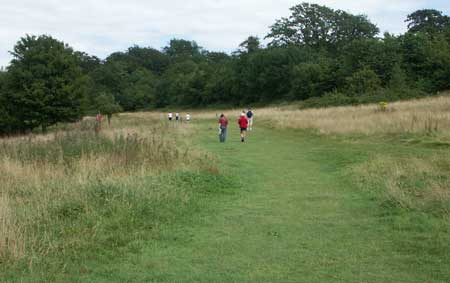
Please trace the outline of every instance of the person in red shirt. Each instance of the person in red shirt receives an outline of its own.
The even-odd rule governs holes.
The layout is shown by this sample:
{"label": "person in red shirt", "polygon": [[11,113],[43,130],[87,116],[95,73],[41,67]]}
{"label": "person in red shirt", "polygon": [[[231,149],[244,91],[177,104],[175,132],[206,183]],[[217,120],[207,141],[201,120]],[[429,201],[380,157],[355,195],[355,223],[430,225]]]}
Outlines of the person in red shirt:
{"label": "person in red shirt", "polygon": [[219,139],[221,143],[224,143],[226,139],[226,135],[228,123],[228,121],[224,114],[222,114],[220,115],[219,124]]}
{"label": "person in red shirt", "polygon": [[248,124],[248,119],[247,119],[245,111],[244,110],[241,114],[240,118],[239,118],[238,122],[240,129],[241,142],[244,142],[245,140],[245,134],[247,130]]}
{"label": "person in red shirt", "polygon": [[102,124],[103,118],[102,114],[99,111],[98,114],[96,116],[95,131],[96,133],[100,132]]}

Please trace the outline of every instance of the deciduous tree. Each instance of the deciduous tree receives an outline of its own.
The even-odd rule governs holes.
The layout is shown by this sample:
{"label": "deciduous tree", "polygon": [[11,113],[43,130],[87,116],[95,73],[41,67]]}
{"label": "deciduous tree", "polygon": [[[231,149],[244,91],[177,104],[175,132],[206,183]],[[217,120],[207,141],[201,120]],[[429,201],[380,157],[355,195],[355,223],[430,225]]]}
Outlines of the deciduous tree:
{"label": "deciduous tree", "polygon": [[6,99],[7,103],[10,107],[11,114],[18,122],[19,130],[25,131],[40,126],[44,130],[49,126],[59,122],[71,122],[82,118],[82,102],[85,95],[82,85],[85,79],[77,57],[69,46],[49,36],[44,35],[38,36],[27,36],[19,40],[12,51],[13,59],[8,69],[8,75]]}

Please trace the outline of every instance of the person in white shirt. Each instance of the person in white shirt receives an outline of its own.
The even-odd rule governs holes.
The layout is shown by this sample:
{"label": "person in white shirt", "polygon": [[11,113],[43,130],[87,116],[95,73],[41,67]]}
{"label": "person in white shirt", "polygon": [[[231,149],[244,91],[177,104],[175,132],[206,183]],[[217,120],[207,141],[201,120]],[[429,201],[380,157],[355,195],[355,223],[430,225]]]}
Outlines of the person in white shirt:
{"label": "person in white shirt", "polygon": [[172,112],[169,112],[168,115],[168,120],[171,121],[172,121],[173,116]]}
{"label": "person in white shirt", "polygon": [[178,122],[180,117],[178,112],[176,112],[175,117],[176,121]]}
{"label": "person in white shirt", "polygon": [[188,112],[186,115],[186,121],[189,122],[190,122],[191,118],[191,116]]}

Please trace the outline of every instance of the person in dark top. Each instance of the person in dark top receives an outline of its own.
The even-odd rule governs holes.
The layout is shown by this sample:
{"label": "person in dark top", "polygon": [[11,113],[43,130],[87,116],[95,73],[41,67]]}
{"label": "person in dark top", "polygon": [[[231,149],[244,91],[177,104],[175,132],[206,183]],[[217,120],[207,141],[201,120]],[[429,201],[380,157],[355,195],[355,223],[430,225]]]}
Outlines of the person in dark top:
{"label": "person in dark top", "polygon": [[253,120],[254,115],[251,109],[249,108],[246,114],[248,122],[248,129],[251,131],[252,130]]}
{"label": "person in dark top", "polygon": [[219,120],[219,139],[221,143],[224,143],[226,140],[226,135],[228,123],[228,121],[224,114],[221,114]]}

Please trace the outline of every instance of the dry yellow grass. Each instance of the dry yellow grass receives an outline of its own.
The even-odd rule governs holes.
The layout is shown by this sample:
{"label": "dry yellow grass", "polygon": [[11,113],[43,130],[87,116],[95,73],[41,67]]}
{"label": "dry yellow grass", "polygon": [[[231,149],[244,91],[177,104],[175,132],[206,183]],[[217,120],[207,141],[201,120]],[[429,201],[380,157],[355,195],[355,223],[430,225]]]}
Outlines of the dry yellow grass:
{"label": "dry yellow grass", "polygon": [[[100,180],[102,184],[114,184],[129,185],[137,189],[145,185],[141,180],[146,177],[170,170],[203,170],[207,167],[204,154],[189,150],[178,143],[180,136],[187,135],[190,129],[188,125],[167,131],[167,127],[161,124],[159,119],[155,119],[153,113],[124,114],[118,119],[113,120],[113,126],[109,127],[106,124],[97,139],[93,133],[86,135],[77,124],[67,126],[68,129],[44,135],[30,135],[0,139],[0,258],[20,259],[31,249],[44,256],[52,247],[51,243],[42,244],[35,238],[34,223],[39,219],[47,219],[51,222],[51,208],[57,207],[67,201],[74,201],[80,203],[87,203],[87,188]],[[68,160],[64,154],[72,154],[72,150],[79,150],[78,145],[85,138],[92,140],[85,146],[88,150]],[[168,197],[166,192],[153,191],[155,199]],[[46,156],[53,151],[61,151],[61,156],[56,159]],[[100,152],[94,151],[101,142]],[[75,148],[64,149],[63,146]]]}
{"label": "dry yellow grass", "polygon": [[445,217],[449,217],[448,204],[450,200],[450,173],[448,165],[448,154],[441,153],[423,158],[407,157],[403,158],[393,157],[386,155],[378,155],[372,158],[367,162],[359,165],[354,168],[354,174],[358,183],[365,189],[370,190],[383,195],[385,199],[398,206],[408,209],[418,209],[426,211],[432,211]]}
{"label": "dry yellow grass", "polygon": [[420,133],[434,131],[450,131],[450,95],[392,103],[388,103],[387,111],[380,111],[379,105],[371,105],[340,107],[317,109],[297,110],[287,108],[268,108],[258,109],[255,111],[256,117],[262,119],[270,121],[278,127],[289,128],[318,129],[320,133],[327,134],[338,134],[357,133],[368,134],[401,133],[405,132]]}
{"label": "dry yellow grass", "polygon": [[0,258],[8,257],[19,258],[23,256],[25,252],[25,242],[23,238],[23,233],[18,226],[11,207],[9,197],[5,194],[0,194]]}

